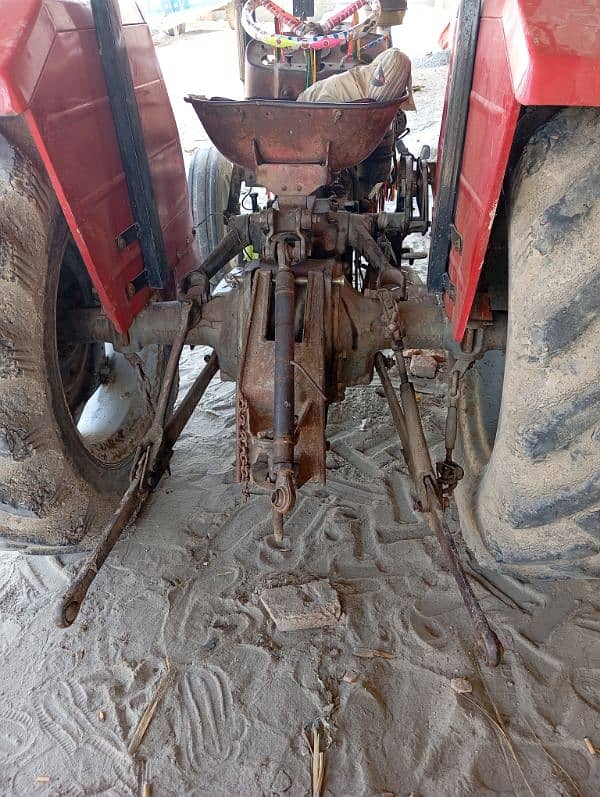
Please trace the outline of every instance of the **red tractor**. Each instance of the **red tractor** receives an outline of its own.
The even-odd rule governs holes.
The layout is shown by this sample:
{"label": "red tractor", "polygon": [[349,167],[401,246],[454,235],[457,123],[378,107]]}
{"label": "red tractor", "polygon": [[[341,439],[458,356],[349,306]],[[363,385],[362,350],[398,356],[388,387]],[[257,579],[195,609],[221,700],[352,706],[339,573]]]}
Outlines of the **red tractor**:
{"label": "red tractor", "polygon": [[[30,0],[4,4],[0,51],[0,277],[2,281],[0,339],[0,533],[5,547],[32,553],[94,548],[57,608],[58,625],[71,625],[102,562],[169,465],[172,448],[214,374],[237,382],[237,456],[239,481],[270,493],[275,539],[280,539],[299,490],[309,480],[325,483],[327,407],[378,372],[413,482],[415,501],[438,536],[475,625],[478,646],[488,664],[498,664],[502,650],[471,591],[443,513],[455,495],[465,542],[480,561],[522,575],[595,576],[600,571],[600,330],[600,247],[595,233],[600,221],[600,12],[587,0],[462,0],[458,13],[437,165],[423,152],[414,158],[402,143],[404,96],[387,102],[296,103],[306,84],[364,62],[389,45],[389,25],[401,19],[404,2],[361,0],[313,27],[308,2],[295,4],[293,17],[268,0],[250,0],[237,12],[250,36],[239,37],[247,100],[189,98],[217,149],[196,155],[190,175],[191,205],[176,127],[147,27],[133,3],[118,10],[115,0]],[[445,456],[433,463],[404,353],[408,347],[444,350],[449,364]],[[185,344],[209,345],[214,353],[175,412],[178,357]],[[405,238],[428,229],[430,184],[434,198],[427,286],[417,284],[404,264],[415,257]],[[269,189],[267,203],[252,195],[252,211],[239,214],[239,183]],[[276,15],[276,34],[267,35],[257,22],[257,5],[265,5]],[[225,273],[228,290],[213,290]]]}

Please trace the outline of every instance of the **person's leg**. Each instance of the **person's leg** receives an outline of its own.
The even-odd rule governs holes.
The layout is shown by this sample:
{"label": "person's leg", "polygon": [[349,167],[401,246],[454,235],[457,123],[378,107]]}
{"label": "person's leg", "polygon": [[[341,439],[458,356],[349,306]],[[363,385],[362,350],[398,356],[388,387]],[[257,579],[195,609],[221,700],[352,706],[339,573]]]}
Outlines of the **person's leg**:
{"label": "person's leg", "polygon": [[399,98],[411,90],[411,63],[409,58],[398,49],[392,48],[379,55],[370,66],[372,71],[367,88],[369,98],[380,102]]}
{"label": "person's leg", "polygon": [[411,63],[409,58],[398,49],[392,48],[378,55],[370,64],[353,68],[346,72],[318,81],[299,95],[298,101],[311,102],[351,102],[368,98],[381,102],[400,98],[408,93],[408,101],[401,106],[414,111],[411,89]]}

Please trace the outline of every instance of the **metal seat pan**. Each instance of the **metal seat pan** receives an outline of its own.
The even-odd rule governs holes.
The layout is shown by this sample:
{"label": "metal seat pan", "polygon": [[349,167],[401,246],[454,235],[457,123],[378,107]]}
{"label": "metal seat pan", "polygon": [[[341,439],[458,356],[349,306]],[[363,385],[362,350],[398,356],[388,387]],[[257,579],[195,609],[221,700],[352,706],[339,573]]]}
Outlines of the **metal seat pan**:
{"label": "metal seat pan", "polygon": [[192,104],[213,144],[227,159],[251,171],[263,164],[318,164],[332,171],[339,171],[362,162],[379,145],[404,98],[382,103],[370,101],[347,103],[307,103],[278,100],[253,100],[237,101],[219,98],[210,99],[189,94],[185,99]]}

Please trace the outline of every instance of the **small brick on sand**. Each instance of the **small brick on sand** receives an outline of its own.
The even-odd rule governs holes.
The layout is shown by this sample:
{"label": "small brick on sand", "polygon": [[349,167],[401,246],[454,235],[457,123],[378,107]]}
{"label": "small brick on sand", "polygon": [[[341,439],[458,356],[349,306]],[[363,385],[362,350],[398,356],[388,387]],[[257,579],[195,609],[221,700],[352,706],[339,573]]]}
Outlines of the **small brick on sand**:
{"label": "small brick on sand", "polygon": [[283,631],[304,630],[336,625],[341,615],[341,608],[337,594],[328,581],[323,579],[313,581],[300,585],[290,585],[263,590],[260,599],[279,630]]}
{"label": "small brick on sand", "polygon": [[435,378],[437,371],[438,364],[435,357],[422,353],[420,354],[414,354],[411,358],[409,367],[411,374],[417,377],[431,379]]}

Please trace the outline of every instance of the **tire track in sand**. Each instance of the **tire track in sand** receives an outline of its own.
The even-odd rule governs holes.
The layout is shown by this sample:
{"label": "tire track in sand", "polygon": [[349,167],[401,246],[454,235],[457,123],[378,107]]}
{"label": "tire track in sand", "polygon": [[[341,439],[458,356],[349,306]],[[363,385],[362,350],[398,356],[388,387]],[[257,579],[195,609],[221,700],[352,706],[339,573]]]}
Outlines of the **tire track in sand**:
{"label": "tire track in sand", "polygon": [[206,759],[219,763],[238,756],[241,738],[244,734],[245,722],[234,707],[229,677],[222,668],[212,665],[200,667],[192,666],[180,676],[178,687],[181,699],[177,701],[181,714],[180,723],[182,744],[180,748],[181,764],[186,769],[196,772],[205,771]]}

